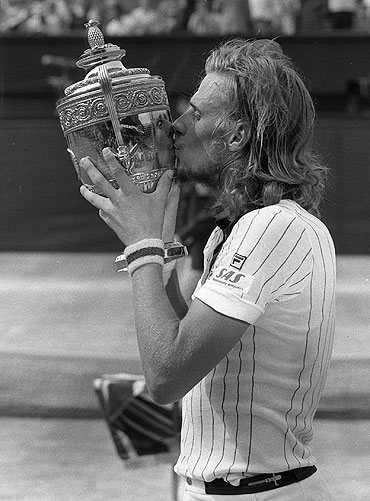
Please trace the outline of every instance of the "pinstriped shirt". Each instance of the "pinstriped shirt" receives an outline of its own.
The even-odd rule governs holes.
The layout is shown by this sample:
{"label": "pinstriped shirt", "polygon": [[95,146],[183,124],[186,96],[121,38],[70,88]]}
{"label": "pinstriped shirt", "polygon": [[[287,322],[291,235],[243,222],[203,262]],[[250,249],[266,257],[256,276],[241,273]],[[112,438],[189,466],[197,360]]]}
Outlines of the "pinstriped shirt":
{"label": "pinstriped shirt", "polygon": [[204,250],[204,271],[193,296],[224,315],[239,319],[251,324],[237,343],[218,365],[183,398],[183,412],[181,450],[175,469],[178,474],[206,481],[223,478],[236,486],[243,477],[263,473],[278,472],[314,464],[315,460],[310,444],[313,436],[313,420],[325,382],[332,350],[334,326],[335,252],[329,231],[322,222],[291,200],[283,200],[278,204],[250,212],[241,218],[235,225],[210,269],[213,252],[223,238],[222,229],[215,229]]}

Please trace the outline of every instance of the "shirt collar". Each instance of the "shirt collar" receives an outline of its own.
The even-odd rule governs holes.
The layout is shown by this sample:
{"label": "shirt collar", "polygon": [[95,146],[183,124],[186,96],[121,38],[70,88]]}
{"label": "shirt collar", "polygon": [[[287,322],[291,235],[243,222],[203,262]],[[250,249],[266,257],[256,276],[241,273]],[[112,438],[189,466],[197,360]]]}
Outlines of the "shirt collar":
{"label": "shirt collar", "polygon": [[219,220],[218,220],[216,224],[222,230],[223,234],[223,241],[225,241],[229,236],[233,228],[239,219],[238,217],[235,221],[229,222],[231,221],[225,218],[224,218]]}

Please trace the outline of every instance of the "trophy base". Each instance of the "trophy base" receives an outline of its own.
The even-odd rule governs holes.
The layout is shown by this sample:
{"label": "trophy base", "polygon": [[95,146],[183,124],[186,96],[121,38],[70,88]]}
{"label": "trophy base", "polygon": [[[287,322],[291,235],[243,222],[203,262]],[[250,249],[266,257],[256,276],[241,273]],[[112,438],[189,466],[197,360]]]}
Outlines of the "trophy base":
{"label": "trophy base", "polygon": [[154,192],[157,186],[159,180],[162,174],[168,169],[164,168],[160,169],[151,170],[147,172],[141,172],[130,175],[131,179],[134,183],[142,192],[146,193],[150,193]]}
{"label": "trophy base", "polygon": [[[165,264],[174,260],[184,257],[188,255],[188,250],[184,245],[179,242],[168,242],[164,244],[164,250],[165,254],[164,261]],[[114,264],[114,268],[116,272],[123,272],[128,270],[128,267],[126,257],[124,252],[116,257]]]}

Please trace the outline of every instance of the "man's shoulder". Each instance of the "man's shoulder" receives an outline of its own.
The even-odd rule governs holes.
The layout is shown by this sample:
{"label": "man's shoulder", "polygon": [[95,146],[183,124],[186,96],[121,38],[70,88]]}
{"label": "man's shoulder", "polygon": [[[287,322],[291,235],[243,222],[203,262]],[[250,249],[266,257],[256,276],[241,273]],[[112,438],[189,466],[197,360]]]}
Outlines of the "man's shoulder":
{"label": "man's shoulder", "polygon": [[283,200],[277,204],[265,207],[249,212],[243,216],[235,227],[235,232],[233,236],[236,240],[244,239],[248,234],[248,238],[273,242],[278,241],[300,241],[309,247],[312,243],[312,239],[326,242],[332,245],[332,238],[328,229],[324,223],[318,218],[304,209],[297,203],[291,200]]}
{"label": "man's shoulder", "polygon": [[298,214],[294,209],[294,206],[290,207],[287,204],[280,203],[256,209],[247,213],[240,218],[239,223],[241,228],[247,226],[249,227],[252,223],[256,226],[263,226],[267,225],[270,227],[283,226],[299,219]]}
{"label": "man's shoulder", "polygon": [[306,246],[310,246],[310,241],[308,227],[311,220],[311,216],[299,206],[293,202],[291,204],[284,202],[273,205],[257,209],[247,213],[240,219],[233,229],[231,240],[236,244],[243,246],[254,245],[263,241],[266,248],[278,245],[289,245],[293,242],[304,242]]}

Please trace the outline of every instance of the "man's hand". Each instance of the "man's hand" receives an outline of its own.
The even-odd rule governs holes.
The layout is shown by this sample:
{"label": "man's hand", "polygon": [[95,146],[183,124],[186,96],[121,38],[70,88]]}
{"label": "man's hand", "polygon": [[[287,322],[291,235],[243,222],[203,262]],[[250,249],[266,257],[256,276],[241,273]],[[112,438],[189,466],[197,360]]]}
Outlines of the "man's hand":
{"label": "man's hand", "polygon": [[[104,158],[108,164],[113,176],[119,184],[119,189],[114,188],[99,171],[92,161],[87,157],[81,160],[81,165],[94,183],[106,197],[95,194],[89,191],[85,186],[81,186],[80,191],[83,197],[98,209],[100,217],[117,235],[120,240],[127,246],[145,238],[162,238],[162,232],[164,224],[165,212],[169,212],[169,206],[166,210],[167,200],[170,192],[173,178],[173,173],[170,169],[162,175],[154,192],[150,194],[143,193],[131,180],[113,154],[109,149],[105,148],[103,152]],[[176,204],[176,187],[170,196],[169,203],[173,211]],[[166,214],[166,224],[172,232],[173,219],[167,216],[176,217],[176,209],[174,214]]]}

